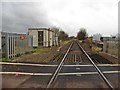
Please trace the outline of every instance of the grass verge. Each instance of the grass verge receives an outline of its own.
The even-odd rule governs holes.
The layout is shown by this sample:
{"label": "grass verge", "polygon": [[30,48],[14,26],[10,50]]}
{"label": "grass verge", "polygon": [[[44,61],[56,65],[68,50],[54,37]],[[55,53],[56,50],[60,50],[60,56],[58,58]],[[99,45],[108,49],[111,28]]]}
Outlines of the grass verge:
{"label": "grass verge", "polygon": [[39,53],[45,53],[50,52],[51,48],[34,48],[32,52],[33,52],[36,53],[34,52]]}
{"label": "grass verge", "polygon": [[2,58],[1,57],[0,62],[10,62],[15,59],[13,58],[10,59],[6,58]]}
{"label": "grass verge", "polygon": [[93,46],[95,47],[92,47],[92,51],[96,53],[97,53],[101,52],[102,48],[97,47]]}

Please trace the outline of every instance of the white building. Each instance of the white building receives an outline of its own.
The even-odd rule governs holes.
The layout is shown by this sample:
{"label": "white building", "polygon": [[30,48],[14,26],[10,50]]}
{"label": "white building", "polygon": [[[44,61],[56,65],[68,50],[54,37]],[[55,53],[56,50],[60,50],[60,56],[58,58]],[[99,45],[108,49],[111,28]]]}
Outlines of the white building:
{"label": "white building", "polygon": [[49,28],[29,28],[28,30],[28,34],[33,36],[33,47],[48,47],[56,45],[58,45],[58,34],[59,30],[58,30],[54,28],[55,29]]}
{"label": "white building", "polygon": [[94,34],[93,37],[93,42],[100,42],[101,40],[99,39],[103,36],[100,34]]}

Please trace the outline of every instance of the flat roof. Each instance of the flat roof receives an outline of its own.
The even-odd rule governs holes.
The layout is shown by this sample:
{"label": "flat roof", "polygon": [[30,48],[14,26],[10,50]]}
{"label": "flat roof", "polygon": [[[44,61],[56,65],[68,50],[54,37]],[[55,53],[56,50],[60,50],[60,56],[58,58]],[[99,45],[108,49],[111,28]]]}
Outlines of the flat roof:
{"label": "flat roof", "polygon": [[51,28],[28,28],[28,30],[49,30]]}
{"label": "flat roof", "polygon": [[54,31],[49,28],[28,28],[28,30],[46,30],[54,32]]}
{"label": "flat roof", "polygon": [[56,30],[52,28],[48,28],[42,27],[40,28],[38,27],[39,28],[35,27],[31,28],[33,27],[27,29],[30,30],[39,30],[37,31],[41,30],[45,30],[50,31],[57,33],[60,31],[58,30]]}

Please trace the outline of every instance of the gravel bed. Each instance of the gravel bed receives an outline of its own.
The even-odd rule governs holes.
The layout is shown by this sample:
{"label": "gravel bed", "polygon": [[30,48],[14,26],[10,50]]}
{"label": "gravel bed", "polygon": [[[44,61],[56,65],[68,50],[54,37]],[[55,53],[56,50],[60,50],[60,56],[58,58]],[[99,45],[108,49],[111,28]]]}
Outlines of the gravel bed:
{"label": "gravel bed", "polygon": [[81,44],[82,46],[89,55],[92,56],[96,54],[98,54],[96,55],[102,58],[102,56],[105,61],[106,59],[105,63],[102,64],[106,64],[107,61],[109,65],[110,64],[112,64],[110,63],[117,64],[118,63],[118,59],[113,57],[111,57],[113,56],[103,52],[98,53],[92,52],[92,51],[87,43],[83,43]]}

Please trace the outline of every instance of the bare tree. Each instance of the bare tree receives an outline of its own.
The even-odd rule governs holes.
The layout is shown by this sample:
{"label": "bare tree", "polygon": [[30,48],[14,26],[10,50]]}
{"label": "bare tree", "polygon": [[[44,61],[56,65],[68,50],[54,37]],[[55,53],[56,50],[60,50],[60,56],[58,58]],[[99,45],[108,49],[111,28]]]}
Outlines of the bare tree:
{"label": "bare tree", "polygon": [[59,33],[59,40],[67,40],[68,38],[68,34],[61,30]]}
{"label": "bare tree", "polygon": [[84,40],[87,36],[87,33],[85,28],[81,28],[77,34],[77,38],[80,40]]}

